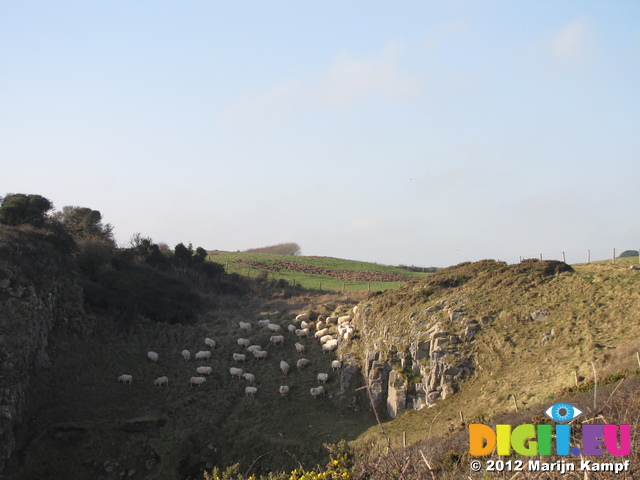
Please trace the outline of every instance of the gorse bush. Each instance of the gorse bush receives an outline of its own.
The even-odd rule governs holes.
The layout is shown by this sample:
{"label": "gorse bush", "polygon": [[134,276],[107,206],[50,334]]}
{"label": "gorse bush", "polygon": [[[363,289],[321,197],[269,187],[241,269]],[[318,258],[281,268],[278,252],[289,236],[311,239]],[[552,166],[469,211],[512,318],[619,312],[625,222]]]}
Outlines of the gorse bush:
{"label": "gorse bush", "polygon": [[275,245],[245,250],[245,252],[258,253],[262,253],[284,255],[301,255],[301,247],[297,243],[291,242],[289,243],[282,243]]}

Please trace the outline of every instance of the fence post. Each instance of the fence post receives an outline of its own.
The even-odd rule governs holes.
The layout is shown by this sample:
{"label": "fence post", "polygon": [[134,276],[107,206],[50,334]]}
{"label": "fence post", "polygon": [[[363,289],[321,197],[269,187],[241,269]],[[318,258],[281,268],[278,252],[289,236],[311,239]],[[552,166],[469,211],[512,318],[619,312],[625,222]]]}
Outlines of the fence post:
{"label": "fence post", "polygon": [[321,292],[322,288],[322,284],[323,283],[319,282],[319,289]]}
{"label": "fence post", "polygon": [[615,264],[615,248],[613,248],[612,251],[612,263]]}
{"label": "fence post", "polygon": [[565,252],[563,251],[562,253],[563,263],[567,263],[566,262]]}
{"label": "fence post", "polygon": [[543,259],[543,256],[541,252],[540,254],[540,261],[544,260]]}
{"label": "fence post", "polygon": [[370,281],[368,284],[368,291],[370,291]]}
{"label": "fence post", "polygon": [[590,263],[590,249],[588,249],[588,259],[587,263]]}
{"label": "fence post", "polygon": [[345,289],[345,282],[343,282],[342,287],[342,291],[346,290]]}

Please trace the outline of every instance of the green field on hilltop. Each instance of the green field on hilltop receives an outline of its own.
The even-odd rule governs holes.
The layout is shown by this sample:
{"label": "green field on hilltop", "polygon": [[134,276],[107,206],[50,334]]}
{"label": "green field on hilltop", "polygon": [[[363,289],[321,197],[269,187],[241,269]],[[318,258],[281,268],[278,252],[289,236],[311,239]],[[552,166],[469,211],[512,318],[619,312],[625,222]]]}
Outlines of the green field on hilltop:
{"label": "green field on hilltop", "polygon": [[435,269],[426,267],[424,272],[410,271],[404,268],[365,262],[328,257],[281,255],[261,253],[209,251],[207,259],[223,265],[227,273],[234,273],[244,276],[255,278],[260,276],[285,281],[292,285],[299,285],[305,288],[319,290],[362,290],[381,291],[397,288],[408,281],[428,275]]}

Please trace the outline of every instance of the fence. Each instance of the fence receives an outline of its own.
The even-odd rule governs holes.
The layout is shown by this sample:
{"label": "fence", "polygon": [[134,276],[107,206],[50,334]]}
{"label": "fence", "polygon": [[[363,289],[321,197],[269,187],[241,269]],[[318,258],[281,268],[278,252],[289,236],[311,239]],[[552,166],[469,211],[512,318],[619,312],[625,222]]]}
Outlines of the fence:
{"label": "fence", "polygon": [[[552,253],[540,253],[535,255],[521,256],[517,259],[513,258],[508,260],[503,260],[509,263],[519,263],[523,260],[533,258],[541,260],[555,260],[564,262],[568,264],[589,263],[593,261],[604,261],[609,260],[614,264],[620,257],[616,257],[616,252],[622,253],[615,248],[608,250],[604,249],[596,250],[587,249],[586,251],[564,251]],[[638,264],[640,262],[640,256],[637,257]]]}

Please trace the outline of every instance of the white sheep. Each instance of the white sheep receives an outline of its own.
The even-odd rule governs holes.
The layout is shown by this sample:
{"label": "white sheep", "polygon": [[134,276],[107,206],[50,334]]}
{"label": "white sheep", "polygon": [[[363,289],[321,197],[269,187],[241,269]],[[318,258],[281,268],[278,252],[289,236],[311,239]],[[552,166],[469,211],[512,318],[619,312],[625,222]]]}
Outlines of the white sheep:
{"label": "white sheep", "polygon": [[316,323],[316,329],[319,330],[323,329],[327,327],[327,325],[324,321],[320,320],[319,319]]}
{"label": "white sheep", "polygon": [[251,324],[247,322],[240,321],[239,324],[240,329],[248,331],[251,330]]}
{"label": "white sheep", "polygon": [[338,341],[335,339],[329,341],[323,345],[322,346],[323,353],[331,352],[337,349],[338,345]]}
{"label": "white sheep", "polygon": [[305,352],[305,345],[301,344],[297,342],[295,343],[296,351],[297,353],[302,354]]}
{"label": "white sheep", "polygon": [[330,316],[332,317],[328,317],[325,321],[329,324],[337,324],[338,322],[338,317],[336,316]]}
{"label": "white sheep", "polygon": [[263,350],[261,349],[263,348],[259,345],[250,345],[247,349],[246,348],[247,352],[252,353],[255,351]]}
{"label": "white sheep", "polygon": [[307,313],[303,313],[305,314],[300,314],[296,316],[295,320],[297,321],[295,322],[300,322],[309,320],[309,314]]}
{"label": "white sheep", "polygon": [[338,317],[338,324],[342,324],[348,322],[350,322],[352,318],[350,315],[346,315]]}
{"label": "white sheep", "polygon": [[300,324],[300,327],[303,329],[308,329],[310,328],[310,324],[308,322],[304,321],[303,320]]}
{"label": "white sheep", "polygon": [[259,320],[258,323],[259,325],[264,327],[265,326],[269,325],[271,322],[267,319],[261,319],[263,320]]}
{"label": "white sheep", "polygon": [[291,324],[287,326],[287,328],[290,333],[295,333],[295,332],[297,328],[295,325]]}
{"label": "white sheep", "polygon": [[284,374],[285,375],[287,375],[290,367],[288,363],[285,361],[281,361],[280,364],[280,368]]}
{"label": "white sheep", "polygon": [[205,338],[205,344],[211,348],[215,348],[216,344],[215,340],[214,340],[210,338]]}
{"label": "white sheep", "polygon": [[307,337],[309,334],[309,329],[307,328],[305,329],[296,329],[295,334],[299,337]]}
{"label": "white sheep", "polygon": [[270,342],[274,343],[275,344],[284,344],[284,336],[280,335],[270,336]]}
{"label": "white sheep", "polygon": [[342,366],[342,362],[339,360],[335,360],[331,362],[331,366],[333,370],[339,370]]}
{"label": "white sheep", "polygon": [[289,391],[289,387],[285,385],[283,385],[279,387],[279,392],[281,396],[283,396],[288,395]]}
{"label": "white sheep", "polygon": [[118,376],[118,381],[124,384],[131,384],[132,382],[132,375],[125,374]]}
{"label": "white sheep", "polygon": [[154,385],[157,386],[167,386],[169,381],[167,376],[162,376],[160,377],[159,377],[154,381]]}
{"label": "white sheep", "polygon": [[354,315],[357,315],[359,310],[359,306],[357,305],[355,306],[354,306],[352,310]]}
{"label": "white sheep", "polygon": [[191,386],[195,385],[199,386],[206,382],[206,379],[203,377],[191,377],[190,380],[190,384]]}
{"label": "white sheep", "polygon": [[322,397],[325,393],[325,390],[323,386],[318,386],[320,387],[312,387],[310,390],[311,395],[315,398],[318,396],[322,395]]}
{"label": "white sheep", "polygon": [[148,359],[152,361],[153,362],[157,362],[159,358],[159,356],[156,352],[150,351],[147,354]]}
{"label": "white sheep", "polygon": [[247,372],[243,374],[242,377],[250,383],[254,383],[255,381],[255,375]]}
{"label": "white sheep", "polygon": [[315,338],[318,339],[328,334],[330,330],[327,328],[322,328],[324,329],[317,330],[315,334],[314,335]]}
{"label": "white sheep", "polygon": [[252,395],[252,396],[256,394],[257,392],[257,387],[252,386],[249,386],[245,387],[245,395],[247,396]]}
{"label": "white sheep", "polygon": [[327,382],[329,378],[329,374],[327,373],[318,373],[317,375],[317,379],[319,383],[325,383]]}
{"label": "white sheep", "polygon": [[182,357],[185,361],[189,361],[191,357],[189,350],[183,350],[181,353]]}
{"label": "white sheep", "polygon": [[302,358],[298,360],[296,364],[297,368],[297,369],[301,369],[309,365],[309,360],[305,358]]}
{"label": "white sheep", "polygon": [[257,350],[253,352],[254,357],[257,359],[266,359],[268,355],[268,352],[263,350]]}
{"label": "white sheep", "polygon": [[202,367],[197,367],[196,372],[201,375],[206,375],[210,376],[211,375],[213,371],[212,367],[206,366],[200,366]]}
{"label": "white sheep", "polygon": [[246,356],[245,354],[233,353],[233,358],[236,363],[241,361],[242,362],[246,362]]}
{"label": "white sheep", "polygon": [[231,367],[229,371],[230,371],[231,376],[234,376],[240,378],[243,376],[244,372],[241,368]]}
{"label": "white sheep", "polygon": [[334,336],[330,334],[329,335],[325,335],[320,338],[319,340],[322,345],[323,345],[330,341],[334,339]]}
{"label": "white sheep", "polygon": [[237,344],[242,347],[247,348],[251,345],[251,341],[249,339],[243,338],[238,338],[237,340]]}
{"label": "white sheep", "polygon": [[276,324],[270,323],[267,326],[268,329],[273,332],[278,333],[276,332],[281,332],[281,326]]}
{"label": "white sheep", "polygon": [[210,360],[211,358],[211,352],[209,351],[198,351],[195,356],[195,359],[204,361],[205,360]]}

